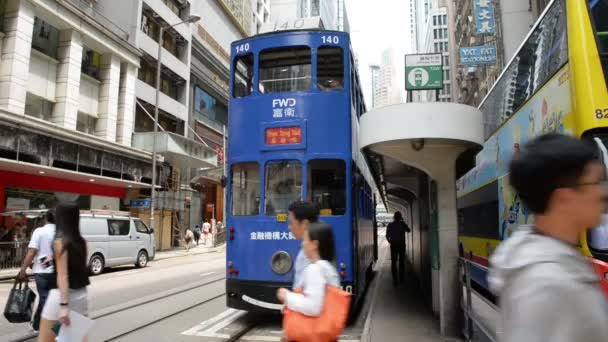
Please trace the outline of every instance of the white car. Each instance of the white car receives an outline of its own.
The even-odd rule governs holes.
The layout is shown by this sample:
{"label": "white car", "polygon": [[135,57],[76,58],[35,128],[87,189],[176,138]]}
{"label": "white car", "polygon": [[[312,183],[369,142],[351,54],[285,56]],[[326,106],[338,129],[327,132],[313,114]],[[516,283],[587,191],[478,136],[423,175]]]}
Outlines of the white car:
{"label": "white car", "polygon": [[93,275],[101,274],[106,267],[133,264],[137,267],[145,267],[149,260],[153,260],[155,253],[155,244],[154,233],[141,219],[130,217],[129,212],[93,211],[82,211],[80,218],[80,232],[87,242],[88,264],[90,271]]}

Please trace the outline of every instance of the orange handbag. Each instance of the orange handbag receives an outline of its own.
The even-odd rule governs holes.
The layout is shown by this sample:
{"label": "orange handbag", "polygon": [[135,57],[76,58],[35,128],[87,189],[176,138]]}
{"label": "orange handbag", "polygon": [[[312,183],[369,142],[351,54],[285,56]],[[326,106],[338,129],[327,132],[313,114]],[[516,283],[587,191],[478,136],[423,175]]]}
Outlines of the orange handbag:
{"label": "orange handbag", "polygon": [[[284,334],[289,341],[306,342],[327,342],[336,341],[345,327],[349,312],[351,300],[351,295],[339,288],[332,286],[327,286],[323,308],[319,317],[308,316],[285,308],[283,312],[283,326]],[[294,292],[301,293],[303,289],[298,289]]]}

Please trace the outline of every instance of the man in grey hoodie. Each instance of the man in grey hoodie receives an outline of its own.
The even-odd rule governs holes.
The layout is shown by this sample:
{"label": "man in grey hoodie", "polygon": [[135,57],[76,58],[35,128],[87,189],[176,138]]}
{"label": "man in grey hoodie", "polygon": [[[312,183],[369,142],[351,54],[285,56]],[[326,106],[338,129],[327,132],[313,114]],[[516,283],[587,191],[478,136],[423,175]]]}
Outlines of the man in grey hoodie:
{"label": "man in grey hoodie", "polygon": [[555,134],[549,134],[537,138],[525,146],[523,150],[514,156],[510,166],[509,181],[524,204],[534,215],[534,225],[522,226],[497,248],[490,261],[491,266],[488,279],[492,289],[499,298],[501,317],[501,342],[608,342],[608,302],[599,288],[599,277],[594,271],[589,261],[578,251],[577,246],[580,235],[599,224],[603,208],[605,172],[597,157],[595,149],[592,145],[571,137]]}

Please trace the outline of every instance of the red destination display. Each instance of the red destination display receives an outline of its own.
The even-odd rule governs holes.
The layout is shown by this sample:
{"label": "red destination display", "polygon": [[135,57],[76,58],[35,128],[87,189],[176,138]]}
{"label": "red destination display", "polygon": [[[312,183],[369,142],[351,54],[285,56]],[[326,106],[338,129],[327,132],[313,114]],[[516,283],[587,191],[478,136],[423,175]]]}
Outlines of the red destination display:
{"label": "red destination display", "polygon": [[301,127],[297,126],[292,127],[280,127],[266,128],[265,133],[265,139],[266,145],[279,145],[302,144],[302,136]]}

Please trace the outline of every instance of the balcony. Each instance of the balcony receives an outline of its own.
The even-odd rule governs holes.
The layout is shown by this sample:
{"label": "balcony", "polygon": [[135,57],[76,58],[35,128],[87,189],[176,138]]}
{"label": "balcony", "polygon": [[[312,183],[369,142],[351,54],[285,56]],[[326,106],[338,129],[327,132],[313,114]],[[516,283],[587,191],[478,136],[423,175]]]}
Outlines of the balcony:
{"label": "balcony", "polygon": [[[160,154],[169,162],[174,166],[181,168],[204,168],[217,167],[217,152],[213,149],[203,144],[174,133],[166,132],[160,132],[156,134],[156,142],[155,146],[156,152]],[[133,133],[133,147],[147,151],[153,151],[154,132],[146,133]]]}
{"label": "balcony", "polygon": [[[188,123],[188,111],[187,106],[161,92],[160,91],[159,102],[159,108],[184,121]],[[156,92],[155,88],[151,86],[139,79],[136,79],[136,97],[141,99],[151,104],[155,104],[155,98]]]}
{"label": "balcony", "polygon": [[[168,68],[180,77],[185,80],[189,80],[189,66],[176,57],[168,51],[162,47],[161,52],[162,59],[161,60],[162,64]],[[147,54],[151,56],[156,60],[158,60],[158,43],[156,42],[146,34],[141,34],[139,38],[140,42],[140,46],[143,51]]]}

